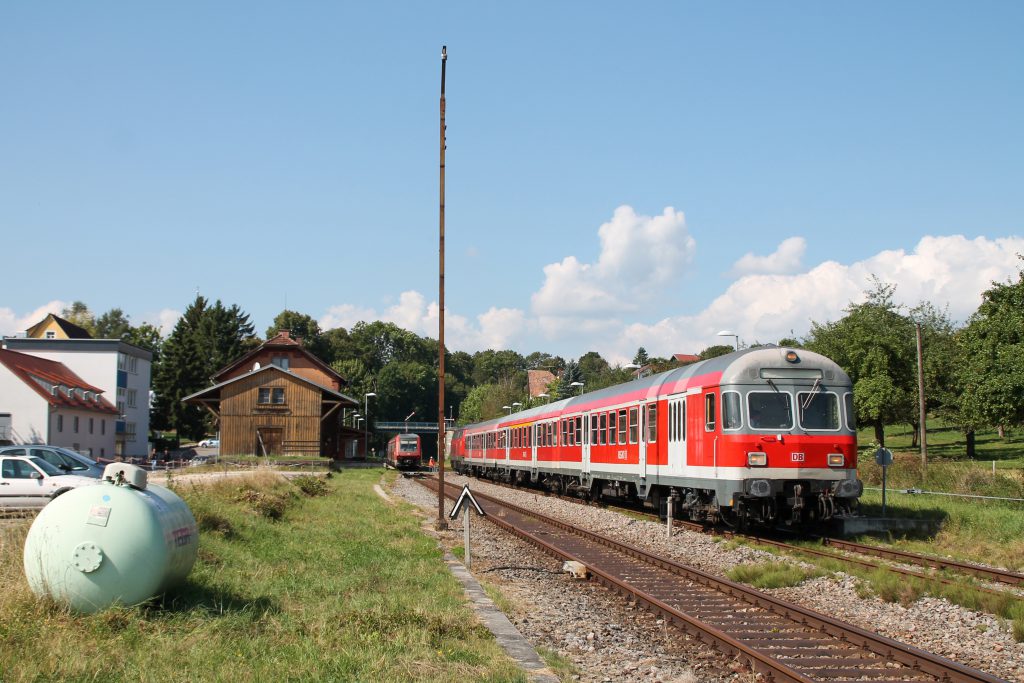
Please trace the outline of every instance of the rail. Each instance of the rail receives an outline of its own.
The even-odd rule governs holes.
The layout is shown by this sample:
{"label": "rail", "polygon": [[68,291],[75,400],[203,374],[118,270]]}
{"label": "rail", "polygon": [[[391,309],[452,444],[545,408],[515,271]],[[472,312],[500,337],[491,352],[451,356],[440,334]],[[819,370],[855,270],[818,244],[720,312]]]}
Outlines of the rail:
{"label": "rail", "polygon": [[[753,669],[774,681],[830,681],[868,677],[878,680],[930,679],[958,683],[995,683],[1001,679],[958,663],[749,588],[598,534],[481,493],[474,493],[480,504],[490,508],[488,519],[556,557],[579,561],[601,582],[620,593],[640,601],[705,642],[733,653]],[[445,494],[453,499],[461,489],[449,483]],[[437,479],[422,480],[436,489]]]}

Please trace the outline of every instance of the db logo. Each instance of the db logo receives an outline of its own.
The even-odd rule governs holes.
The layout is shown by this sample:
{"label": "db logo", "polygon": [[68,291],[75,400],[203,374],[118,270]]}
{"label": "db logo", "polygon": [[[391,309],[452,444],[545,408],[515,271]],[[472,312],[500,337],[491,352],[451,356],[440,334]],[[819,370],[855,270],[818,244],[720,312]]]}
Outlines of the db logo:
{"label": "db logo", "polygon": [[794,462],[805,462],[805,454],[803,453],[795,452],[791,454],[791,460]]}

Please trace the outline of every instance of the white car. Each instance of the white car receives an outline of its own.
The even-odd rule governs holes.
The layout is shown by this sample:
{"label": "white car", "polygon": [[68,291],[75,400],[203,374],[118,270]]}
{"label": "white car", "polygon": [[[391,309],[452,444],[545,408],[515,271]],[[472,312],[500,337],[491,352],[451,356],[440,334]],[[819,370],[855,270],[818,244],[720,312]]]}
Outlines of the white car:
{"label": "white car", "polygon": [[55,497],[73,488],[98,484],[100,480],[94,478],[65,474],[62,470],[39,457],[27,456],[0,456],[0,507],[21,508],[42,508]]}
{"label": "white car", "polygon": [[197,445],[202,448],[218,448],[220,444],[220,439],[213,438],[201,440]]}

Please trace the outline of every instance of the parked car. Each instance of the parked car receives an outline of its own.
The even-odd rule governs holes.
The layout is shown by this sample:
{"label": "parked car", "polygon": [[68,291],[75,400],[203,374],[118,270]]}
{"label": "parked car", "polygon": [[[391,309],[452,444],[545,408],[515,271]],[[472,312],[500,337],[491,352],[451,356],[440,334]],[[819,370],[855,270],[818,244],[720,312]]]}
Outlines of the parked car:
{"label": "parked car", "polygon": [[102,478],[104,466],[90,458],[75,451],[65,448],[46,445],[0,446],[0,455],[30,456],[37,457],[62,470],[61,474],[70,474],[98,479]]}
{"label": "parked car", "polygon": [[198,444],[198,446],[204,448],[219,448],[220,444],[219,439],[215,438],[211,438],[202,440]]}
{"label": "parked car", "polygon": [[197,455],[191,459],[188,463],[189,466],[199,466],[203,465],[214,464],[218,462],[218,459],[216,455]]}
{"label": "parked car", "polygon": [[0,455],[0,507],[21,508],[42,508],[54,498],[67,491],[77,487],[98,484],[99,480],[94,478],[65,474],[57,467],[38,457]]}

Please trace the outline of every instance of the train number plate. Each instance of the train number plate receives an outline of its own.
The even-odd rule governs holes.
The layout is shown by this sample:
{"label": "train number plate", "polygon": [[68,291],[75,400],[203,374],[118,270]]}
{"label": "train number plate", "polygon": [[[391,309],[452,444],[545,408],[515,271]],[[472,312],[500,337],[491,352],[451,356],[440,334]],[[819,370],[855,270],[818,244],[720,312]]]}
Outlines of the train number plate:
{"label": "train number plate", "polygon": [[805,454],[801,452],[795,452],[791,454],[791,458],[792,462],[805,462]]}

